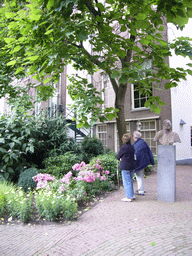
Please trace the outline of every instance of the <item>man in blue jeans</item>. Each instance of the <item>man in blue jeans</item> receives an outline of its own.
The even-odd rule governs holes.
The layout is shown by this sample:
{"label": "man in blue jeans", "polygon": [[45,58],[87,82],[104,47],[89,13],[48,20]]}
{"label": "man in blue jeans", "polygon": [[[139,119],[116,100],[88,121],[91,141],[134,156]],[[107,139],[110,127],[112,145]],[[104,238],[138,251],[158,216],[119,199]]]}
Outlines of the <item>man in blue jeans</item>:
{"label": "man in blue jeans", "polygon": [[150,164],[155,165],[154,160],[152,152],[147,143],[142,139],[141,138],[142,134],[138,131],[134,131],[133,135],[135,154],[136,156],[135,173],[136,178],[137,182],[138,189],[136,194],[139,195],[143,195],[145,194],[144,183],[144,169]]}

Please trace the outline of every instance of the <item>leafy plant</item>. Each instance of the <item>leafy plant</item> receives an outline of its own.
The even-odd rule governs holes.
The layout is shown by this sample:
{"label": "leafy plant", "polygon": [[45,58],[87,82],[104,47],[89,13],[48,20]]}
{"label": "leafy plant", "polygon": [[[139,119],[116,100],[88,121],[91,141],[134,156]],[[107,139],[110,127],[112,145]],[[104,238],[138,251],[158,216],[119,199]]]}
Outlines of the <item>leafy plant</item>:
{"label": "leafy plant", "polygon": [[65,155],[61,155],[53,157],[46,158],[43,163],[45,164],[45,169],[41,170],[42,173],[47,173],[52,175],[56,177],[57,178],[61,178],[65,174],[71,170],[72,170],[72,166],[77,162],[79,162],[83,159],[81,159],[81,155],[75,154],[75,153],[70,151],[70,152],[65,153]]}
{"label": "leafy plant", "polygon": [[85,136],[81,144],[81,147],[83,159],[84,162],[88,163],[91,159],[92,158],[104,153],[104,148],[102,142],[95,136],[93,137]]}
{"label": "leafy plant", "polygon": [[28,221],[31,217],[32,213],[32,193],[25,194],[22,190],[17,188],[11,184],[6,183],[4,182],[0,182],[0,192],[1,198],[0,202],[1,206],[0,212],[1,216],[6,215],[10,216],[11,218],[13,217],[17,217],[23,221],[24,223]]}
{"label": "leafy plant", "polygon": [[39,171],[35,168],[31,168],[27,169],[19,175],[18,186],[22,188],[24,192],[26,192],[30,189],[33,190],[36,186],[36,182],[31,178],[34,177],[38,172]]}
{"label": "leafy plant", "polygon": [[35,193],[35,199],[36,205],[39,215],[41,218],[43,217],[48,220],[54,221],[58,218],[63,217],[65,217],[66,220],[73,219],[77,211],[77,204],[69,197],[66,198],[63,194],[56,193],[50,190],[40,190]]}
{"label": "leafy plant", "polygon": [[[112,179],[116,184],[117,182],[117,169],[119,170],[118,164],[119,166],[119,164],[116,158],[116,153],[109,151],[109,153],[108,154],[98,155],[98,156],[91,159],[90,164],[91,166],[95,164],[98,160],[99,158],[100,162],[100,165],[106,170],[110,171],[110,176],[111,174]],[[118,176],[119,180],[121,177],[121,173],[120,170]]]}
{"label": "leafy plant", "polygon": [[0,122],[0,179],[10,180],[17,183],[20,174],[28,167],[36,167],[40,169],[44,167],[43,160],[48,156],[54,152],[58,153],[58,151],[64,154],[68,151],[78,149],[74,140],[67,138],[66,131],[66,125],[65,121],[62,116],[57,116],[53,118],[48,117],[45,113],[37,117],[28,115],[27,112],[22,112],[21,109],[19,111],[15,110],[10,115],[1,117]]}

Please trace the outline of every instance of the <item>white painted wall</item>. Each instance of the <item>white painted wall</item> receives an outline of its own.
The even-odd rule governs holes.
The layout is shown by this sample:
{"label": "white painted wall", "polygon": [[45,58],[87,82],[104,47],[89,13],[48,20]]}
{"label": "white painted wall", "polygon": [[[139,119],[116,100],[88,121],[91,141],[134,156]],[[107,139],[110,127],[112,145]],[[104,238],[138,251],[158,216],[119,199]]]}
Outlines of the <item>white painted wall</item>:
{"label": "white painted wall", "polygon": [[[187,76],[187,80],[181,80],[176,88],[171,88],[172,112],[172,130],[178,133],[182,142],[176,144],[176,160],[188,159],[192,157],[191,140],[192,115],[192,76]],[[191,31],[192,23],[192,18],[189,22],[185,27],[183,31],[179,31],[172,25],[168,23],[168,37],[170,42],[178,37],[183,36],[192,37],[192,29]],[[185,57],[176,56],[173,52],[173,55],[170,59],[170,67],[177,68],[175,67],[190,68],[186,64],[192,61],[188,57],[184,58]],[[179,124],[181,119],[187,123],[183,126]]]}

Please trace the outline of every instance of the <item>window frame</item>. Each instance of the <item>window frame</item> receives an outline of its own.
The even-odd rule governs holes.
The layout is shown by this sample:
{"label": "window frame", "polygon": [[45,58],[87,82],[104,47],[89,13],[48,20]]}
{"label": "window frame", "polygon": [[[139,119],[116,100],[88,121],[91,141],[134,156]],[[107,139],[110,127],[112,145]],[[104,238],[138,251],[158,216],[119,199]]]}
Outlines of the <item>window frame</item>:
{"label": "window frame", "polygon": [[[107,124],[100,124],[96,125],[96,136],[101,140],[104,147],[105,148],[107,148]],[[105,130],[101,131],[99,131],[99,127],[102,127],[100,126],[105,127]],[[101,138],[100,136],[101,134],[105,135],[105,138]]]}
{"label": "window frame", "polygon": [[[139,89],[137,90],[139,94],[139,97],[137,98],[135,98],[135,86],[140,83],[136,81],[134,82],[136,83],[132,83],[131,86],[131,104],[132,110],[141,110],[150,109],[146,107],[141,105],[141,100],[145,98],[144,105],[147,100],[148,100],[149,97],[146,93],[145,96],[141,96],[143,95],[139,92]],[[143,77],[147,76],[146,75],[147,70],[151,69],[152,67],[152,61],[148,59],[146,59],[142,64],[142,69],[138,71],[138,72],[142,74]],[[135,100],[138,99],[139,101],[139,107],[135,107]],[[151,82],[151,96],[153,93],[153,86]]]}

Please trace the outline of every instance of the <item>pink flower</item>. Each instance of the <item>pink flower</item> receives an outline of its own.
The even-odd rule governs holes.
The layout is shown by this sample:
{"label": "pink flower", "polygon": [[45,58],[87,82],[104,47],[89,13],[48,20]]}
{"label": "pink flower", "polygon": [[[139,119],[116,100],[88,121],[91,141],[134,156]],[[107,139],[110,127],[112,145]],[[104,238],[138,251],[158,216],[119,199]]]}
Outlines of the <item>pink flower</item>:
{"label": "pink flower", "polygon": [[32,177],[32,178],[36,183],[37,181],[37,189],[42,188],[49,188],[47,181],[51,181],[55,180],[55,177],[50,175],[51,174],[46,174],[46,173],[44,174],[41,173],[37,174],[38,175]]}
{"label": "pink flower", "polygon": [[59,187],[58,192],[61,193],[66,190],[66,189],[63,184]]}
{"label": "pink flower", "polygon": [[59,181],[62,183],[70,184],[70,181],[69,181],[72,175],[72,172],[70,171],[65,175],[64,175],[62,179]]}
{"label": "pink flower", "polygon": [[110,174],[110,171],[106,170],[105,172],[106,174]]}
{"label": "pink flower", "polygon": [[106,176],[101,176],[100,178],[101,182],[103,179],[105,181],[106,180]]}
{"label": "pink flower", "polygon": [[96,173],[98,179],[100,177],[100,173]]}
{"label": "pink flower", "polygon": [[101,169],[103,167],[101,165],[97,164],[93,165],[98,169]]}
{"label": "pink flower", "polygon": [[80,164],[76,163],[77,164],[73,165],[72,169],[78,171],[79,171],[83,168],[82,167],[86,165],[85,162],[81,162]]}

